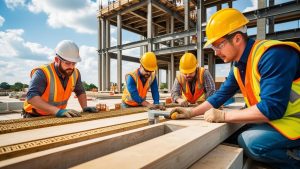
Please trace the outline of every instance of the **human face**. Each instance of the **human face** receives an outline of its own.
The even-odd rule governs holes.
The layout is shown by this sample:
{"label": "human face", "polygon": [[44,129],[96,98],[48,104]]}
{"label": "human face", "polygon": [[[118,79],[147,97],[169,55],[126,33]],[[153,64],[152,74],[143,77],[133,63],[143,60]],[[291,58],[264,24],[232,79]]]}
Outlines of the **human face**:
{"label": "human face", "polygon": [[194,79],[196,72],[195,70],[194,72],[187,74],[183,74],[184,78],[188,81],[190,82]]}
{"label": "human face", "polygon": [[220,57],[225,63],[231,62],[236,60],[238,50],[234,43],[231,42],[233,41],[235,36],[228,38],[221,38],[212,44],[212,49],[214,50],[215,54],[216,55]]}
{"label": "human face", "polygon": [[141,70],[140,68],[142,76],[147,79],[148,78],[152,75],[151,74],[153,71],[146,70],[142,65],[140,66]]}
{"label": "human face", "polygon": [[59,56],[58,57],[57,56],[59,65],[58,67],[60,72],[65,76],[71,76],[74,70],[76,63],[77,62],[72,62],[64,60],[64,59]]}

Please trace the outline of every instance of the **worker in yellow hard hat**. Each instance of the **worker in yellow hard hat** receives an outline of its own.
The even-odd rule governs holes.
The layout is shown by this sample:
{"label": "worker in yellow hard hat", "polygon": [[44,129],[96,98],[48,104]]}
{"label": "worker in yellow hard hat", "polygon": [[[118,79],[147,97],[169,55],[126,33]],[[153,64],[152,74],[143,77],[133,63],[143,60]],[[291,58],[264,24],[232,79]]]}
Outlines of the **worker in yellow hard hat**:
{"label": "worker in yellow hard hat", "polygon": [[87,100],[84,88],[81,81],[81,77],[78,69],[76,69],[76,63],[81,61],[79,53],[79,49],[77,45],[72,41],[68,40],[64,40],[59,42],[55,50],[56,55],[53,63],[47,64],[36,68],[31,71],[31,79],[29,87],[24,105],[22,114],[24,118],[43,116],[69,117],[75,117],[80,116],[80,112],[70,109],[66,109],[68,101],[70,97],[72,92],[74,91],[83,110],[83,112],[97,112],[96,107],[87,107]]}
{"label": "worker in yellow hard hat", "polygon": [[[152,52],[147,52],[141,57],[140,62],[140,67],[137,69],[127,74],[126,75],[126,85],[123,92],[122,99],[122,107],[126,107],[125,108],[129,107],[144,106],[153,109],[159,108],[164,109],[160,104],[159,106],[159,98],[160,98],[158,89],[158,85],[155,72],[157,69],[157,60],[155,54]],[[146,98],[147,93],[150,88],[151,88],[152,97],[154,102],[153,103],[153,104],[147,101]]]}
{"label": "worker in yellow hard hat", "polygon": [[198,67],[198,63],[196,58],[194,54],[190,53],[186,53],[181,57],[179,67],[180,73],[176,78],[173,85],[171,93],[172,99],[173,101],[178,103],[183,107],[187,107],[189,103],[193,104],[203,102],[204,100],[215,92],[215,84],[212,77],[210,73],[202,67]]}
{"label": "worker in yellow hard hat", "polygon": [[[203,114],[206,121],[213,122],[246,123],[256,123],[254,124],[245,126],[249,129],[242,130],[238,137],[238,143],[244,149],[246,154],[251,158],[271,165],[275,168],[299,168],[300,164],[300,58],[300,48],[295,42],[283,42],[275,40],[253,40],[248,38],[246,25],[249,21],[239,10],[228,8],[219,11],[212,15],[207,23],[206,29],[207,41],[204,47],[213,49],[216,55],[223,59],[225,63],[233,62],[234,67],[230,72],[228,77],[219,90],[198,107],[191,109],[185,109],[181,108],[172,110],[172,112],[179,112],[178,118],[189,118]],[[217,109],[237,92],[240,89],[247,105],[247,109],[229,111],[227,112]]]}

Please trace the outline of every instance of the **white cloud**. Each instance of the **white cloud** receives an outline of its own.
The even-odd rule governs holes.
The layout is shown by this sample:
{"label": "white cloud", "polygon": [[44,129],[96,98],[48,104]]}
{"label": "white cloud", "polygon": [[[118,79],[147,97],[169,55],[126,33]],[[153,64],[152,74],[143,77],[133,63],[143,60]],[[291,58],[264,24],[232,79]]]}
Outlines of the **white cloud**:
{"label": "white cloud", "polygon": [[25,6],[25,0],[5,0],[5,1],[7,8],[14,10],[16,7],[21,6]]}
{"label": "white cloud", "polygon": [[250,6],[244,9],[243,12],[246,12],[256,10],[258,7],[258,1],[256,0],[251,0],[251,5],[253,6]]}
{"label": "white cloud", "polygon": [[3,18],[0,14],[0,27],[2,27],[4,22],[5,22],[5,18]]}
{"label": "white cloud", "polygon": [[48,48],[36,43],[30,42],[25,41],[22,37],[23,32],[25,31],[22,29],[9,29],[5,31],[0,31],[0,44],[1,48],[0,49],[0,57],[13,58],[21,58],[31,60],[47,60],[54,54],[52,49]]}
{"label": "white cloud", "polygon": [[65,27],[73,29],[79,33],[97,34],[97,22],[96,13],[98,9],[97,3],[90,0],[74,0],[70,1],[52,0],[32,0],[32,2],[28,4],[28,8],[31,12],[36,13],[44,12],[49,16],[47,21],[50,26],[54,28],[60,28]]}
{"label": "white cloud", "polygon": [[54,53],[52,49],[37,43],[29,42],[24,40],[22,36],[25,30],[22,29],[9,29],[4,31],[0,31],[0,70],[1,74],[0,78],[0,82],[7,82],[13,84],[16,82],[29,83],[30,78],[29,77],[30,72],[33,68],[46,63],[50,61]]}
{"label": "white cloud", "polygon": [[[53,61],[54,50],[40,44],[26,41],[22,36],[25,30],[19,29],[0,31],[0,70],[1,74],[0,78],[0,82],[8,82],[9,84],[13,84],[16,82],[29,83],[30,79],[29,74],[32,69],[43,64],[49,63]],[[82,61],[78,63],[77,67],[80,71],[82,76],[82,80],[89,83],[93,83],[97,85],[98,79],[98,61],[97,48],[88,46],[80,46],[80,54],[82,58]]]}
{"label": "white cloud", "polygon": [[80,46],[80,55],[82,59],[82,61],[77,64],[77,68],[80,70],[81,76],[82,81],[86,81],[88,83],[92,83],[96,85],[97,87],[98,81],[98,59],[97,48],[83,45],[84,46]]}

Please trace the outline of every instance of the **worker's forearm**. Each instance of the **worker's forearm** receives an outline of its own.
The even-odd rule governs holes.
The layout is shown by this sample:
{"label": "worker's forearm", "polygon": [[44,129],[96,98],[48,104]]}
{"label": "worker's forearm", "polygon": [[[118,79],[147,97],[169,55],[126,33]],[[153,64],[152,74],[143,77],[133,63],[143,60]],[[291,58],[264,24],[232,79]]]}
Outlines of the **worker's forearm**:
{"label": "worker's forearm", "polygon": [[264,116],[259,110],[256,105],[255,105],[248,108],[241,110],[233,110],[226,113],[225,114],[225,122],[236,123],[241,123],[248,122],[246,123],[256,122],[254,123],[261,122],[267,122],[270,120]]}
{"label": "worker's forearm", "polygon": [[78,96],[78,100],[81,107],[82,108],[87,107],[87,99],[86,94],[82,94]]}
{"label": "worker's forearm", "polygon": [[192,112],[192,116],[195,116],[202,115],[208,110],[211,108],[213,108],[213,107],[209,102],[205,101],[205,102],[199,105],[191,110]]}
{"label": "worker's forearm", "polygon": [[43,100],[40,96],[35,96],[28,100],[28,102],[32,105],[33,105],[34,108],[39,109],[47,113],[49,114],[47,115],[55,115],[58,110],[59,112],[59,108],[58,108],[55,106],[51,105]]}

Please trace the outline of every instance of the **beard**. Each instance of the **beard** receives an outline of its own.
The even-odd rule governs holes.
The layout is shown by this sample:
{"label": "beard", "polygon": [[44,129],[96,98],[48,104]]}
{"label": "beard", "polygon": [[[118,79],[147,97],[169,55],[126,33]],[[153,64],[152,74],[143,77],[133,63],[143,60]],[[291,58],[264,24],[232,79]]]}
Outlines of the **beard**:
{"label": "beard", "polygon": [[188,76],[187,78],[186,76],[186,80],[189,82],[193,81],[194,77],[190,76]]}
{"label": "beard", "polygon": [[147,79],[151,76],[148,74],[146,74],[142,76],[146,79]]}
{"label": "beard", "polygon": [[64,70],[62,67],[61,63],[60,62],[58,69],[59,67],[59,70],[63,75],[68,77],[72,75],[74,70],[74,69],[69,68],[69,69]]}

